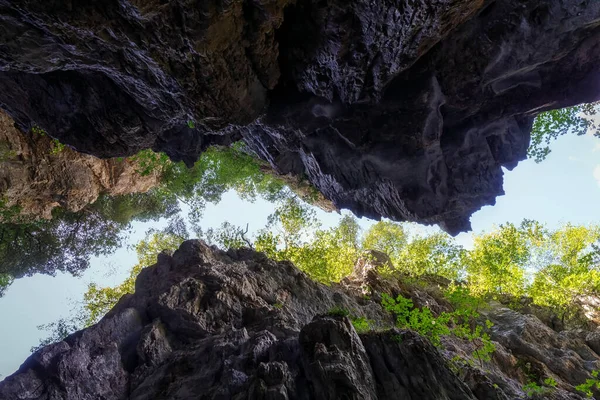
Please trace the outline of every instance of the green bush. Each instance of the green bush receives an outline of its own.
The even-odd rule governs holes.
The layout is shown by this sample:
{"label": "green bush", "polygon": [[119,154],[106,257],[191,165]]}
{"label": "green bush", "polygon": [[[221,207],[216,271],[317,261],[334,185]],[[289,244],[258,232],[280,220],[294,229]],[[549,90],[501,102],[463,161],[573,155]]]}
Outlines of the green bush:
{"label": "green bush", "polygon": [[575,388],[586,395],[586,397],[591,398],[593,397],[593,388],[600,390],[600,379],[598,379],[599,374],[599,370],[595,370],[591,372],[593,378],[585,380],[586,382],[576,386]]}
{"label": "green bush", "polygon": [[327,315],[332,316],[343,317],[347,317],[351,314],[350,313],[348,310],[338,306],[337,306],[335,307],[334,307],[328,311]]}
{"label": "green bush", "polygon": [[395,315],[396,319],[396,325],[400,328],[406,328],[411,329],[428,338],[437,347],[441,347],[441,336],[450,334],[450,329],[448,325],[452,316],[447,313],[441,313],[438,317],[434,317],[430,309],[424,307],[421,309],[415,308],[411,299],[407,299],[400,295],[395,299],[384,293],[382,296],[382,304],[385,310]]}
{"label": "green bush", "polygon": [[364,333],[368,332],[373,329],[372,328],[372,323],[374,322],[363,317],[352,317],[351,320],[353,326],[357,333]]}

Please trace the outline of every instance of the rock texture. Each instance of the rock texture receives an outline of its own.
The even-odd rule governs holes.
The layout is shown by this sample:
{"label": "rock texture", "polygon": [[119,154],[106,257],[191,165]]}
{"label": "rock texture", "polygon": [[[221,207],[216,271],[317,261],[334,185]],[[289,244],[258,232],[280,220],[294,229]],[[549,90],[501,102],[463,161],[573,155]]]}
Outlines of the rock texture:
{"label": "rock texture", "polygon": [[[388,328],[394,323],[376,299],[383,291],[395,296],[399,293],[411,296],[416,304],[427,303],[434,310],[448,309],[449,305],[440,299],[438,285],[410,286],[400,279],[380,277],[376,269],[387,261],[367,265],[363,259],[356,274],[339,285],[328,287],[314,282],[290,263],[271,261],[262,254],[246,249],[222,251],[209,247],[200,241],[186,241],[174,255],[160,253],[157,264],[143,270],[137,279],[135,294],[124,296],[110,313],[97,324],[36,352],[13,374],[0,383],[0,399],[21,399],[208,399],[372,399],[455,400],[526,399],[522,385],[534,379],[554,378],[558,385],[542,398],[558,400],[581,399],[573,387],[591,376],[589,372],[600,367],[597,333],[578,331],[555,332],[534,316],[520,314],[497,305],[488,309],[485,316],[495,323],[491,333],[498,346],[492,360],[480,366],[475,364],[456,370],[450,361],[456,354],[468,358],[472,343],[453,337],[446,337],[443,350],[437,349],[426,339],[411,331]],[[348,318],[327,313],[335,306],[350,310],[353,316],[371,319],[378,329],[358,334]],[[361,294],[366,288],[370,289],[371,299]]]}
{"label": "rock texture", "polygon": [[130,155],[143,148],[165,151],[174,159],[192,162],[206,146],[242,138],[279,173],[304,175],[339,208],[349,208],[359,215],[439,224],[452,234],[469,228],[469,215],[502,193],[502,167],[512,168],[526,156],[532,119],[539,111],[600,99],[600,2],[593,0],[522,1],[518,0],[351,0],[219,0],[201,1],[112,0],[55,2],[0,0],[0,104],[24,130],[37,123],[56,139],[99,157]]}
{"label": "rock texture", "polygon": [[0,198],[6,207],[19,206],[23,215],[49,219],[53,208],[60,206],[72,211],[78,211],[96,200],[103,193],[114,196],[132,193],[146,192],[159,183],[159,176],[154,173],[143,176],[136,172],[140,167],[136,162],[128,160],[102,160],[92,156],[79,153],[67,147],[59,150],[48,136],[35,133],[24,133],[17,129],[9,116],[0,111]]}

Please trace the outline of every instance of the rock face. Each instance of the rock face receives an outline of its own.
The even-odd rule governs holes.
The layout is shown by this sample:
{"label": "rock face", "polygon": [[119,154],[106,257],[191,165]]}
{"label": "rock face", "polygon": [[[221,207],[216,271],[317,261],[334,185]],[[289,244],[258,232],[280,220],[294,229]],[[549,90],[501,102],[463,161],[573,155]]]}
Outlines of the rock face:
{"label": "rock face", "polygon": [[48,136],[37,133],[25,134],[15,127],[11,118],[0,110],[0,197],[6,207],[19,206],[22,214],[39,218],[51,219],[52,208],[59,206],[75,212],[96,200],[102,192],[113,196],[133,193],[146,192],[159,183],[159,176],[154,173],[143,176],[135,171],[141,167],[134,162],[127,160],[102,160],[92,156],[79,153],[67,147],[59,149]]}
{"label": "rock face", "polygon": [[0,0],[0,43],[0,104],[24,130],[36,123],[53,136],[81,151],[102,157],[130,155],[143,148],[165,151],[174,159],[190,162],[208,145],[242,139],[281,174],[304,175],[339,208],[349,208],[359,215],[436,223],[453,234],[469,228],[469,215],[502,193],[502,167],[512,168],[526,156],[532,119],[539,111],[600,99],[600,3],[594,0],[521,1],[517,0],[373,0],[259,0],[161,1],[141,0],[53,2]]}
{"label": "rock face", "polygon": [[[174,255],[160,254],[156,265],[144,269],[137,279],[135,294],[123,297],[113,310],[97,324],[36,352],[13,374],[0,383],[0,398],[8,400],[19,399],[181,399],[200,398],[223,399],[384,399],[454,400],[525,399],[522,385],[534,378],[554,377],[558,386],[545,394],[547,399],[582,399],[572,388],[591,376],[590,371],[600,367],[600,357],[592,348],[597,348],[597,340],[583,332],[556,332],[545,326],[534,316],[523,315],[499,306],[490,308],[485,316],[496,323],[491,333],[498,346],[492,360],[481,367],[473,364],[456,372],[449,359],[473,350],[468,342],[455,338],[446,338],[443,350],[437,349],[426,339],[411,331],[389,328],[393,323],[391,316],[374,300],[382,290],[394,296],[408,289],[401,281],[380,278],[375,267],[366,267],[364,261],[355,276],[339,285],[328,287],[314,282],[288,262],[273,262],[262,254],[246,249],[223,252],[198,241],[186,241]],[[366,317],[381,328],[358,334],[348,318],[327,312],[336,307],[351,310],[353,317]],[[435,294],[436,288],[410,287],[415,304],[419,298],[438,308],[448,308]],[[372,300],[357,294],[367,286],[372,290]]]}

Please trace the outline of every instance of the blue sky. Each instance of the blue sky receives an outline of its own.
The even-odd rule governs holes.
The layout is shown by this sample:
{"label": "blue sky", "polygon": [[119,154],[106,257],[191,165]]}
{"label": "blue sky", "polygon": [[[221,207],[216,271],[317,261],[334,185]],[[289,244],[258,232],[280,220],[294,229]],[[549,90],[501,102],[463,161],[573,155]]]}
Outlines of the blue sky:
{"label": "blue sky", "polygon": [[[551,228],[567,222],[579,224],[600,223],[600,139],[589,136],[577,137],[564,136],[552,144],[552,153],[541,165],[529,160],[520,163],[518,167],[505,173],[505,195],[498,198],[495,206],[484,207],[472,217],[472,225],[475,233],[489,230],[494,226],[508,221],[518,223],[524,218],[535,219],[546,224]],[[112,285],[120,283],[127,275],[129,270],[136,262],[135,252],[126,245],[111,256],[93,259],[90,267],[82,277],[76,278],[66,274],[59,274],[55,277],[39,275],[18,280],[8,289],[4,297],[0,298],[0,313],[4,321],[0,330],[0,379],[14,372],[29,355],[29,349],[48,334],[37,329],[38,325],[52,322],[62,317],[68,317],[82,297],[89,282],[96,282],[101,285]],[[226,220],[234,224],[244,226],[248,223],[252,232],[263,227],[272,209],[272,205],[263,201],[251,203],[240,200],[235,193],[227,193],[218,205],[209,205],[204,214],[202,228],[217,227]],[[132,245],[141,240],[149,227],[160,228],[165,221],[145,223],[135,223],[127,244]],[[324,226],[334,226],[341,216],[335,213],[328,214],[318,209],[318,216]],[[460,244],[470,247],[472,233],[463,233],[456,238]],[[359,222],[364,229],[373,222],[364,219]],[[428,231],[436,229],[414,226],[413,230]]]}

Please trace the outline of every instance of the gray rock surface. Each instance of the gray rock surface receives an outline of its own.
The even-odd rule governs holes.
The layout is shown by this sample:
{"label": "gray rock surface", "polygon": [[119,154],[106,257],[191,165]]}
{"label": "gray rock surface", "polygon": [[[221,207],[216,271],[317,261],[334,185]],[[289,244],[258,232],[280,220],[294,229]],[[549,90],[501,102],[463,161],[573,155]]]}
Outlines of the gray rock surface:
{"label": "gray rock surface", "polygon": [[210,144],[226,144],[241,138],[279,173],[305,176],[338,208],[347,208],[361,215],[438,224],[452,234],[469,229],[469,215],[502,194],[502,167],[512,168],[526,156],[532,119],[540,111],[600,99],[600,2],[593,0],[522,1],[518,0],[296,0],[223,0],[193,1],[109,0],[64,2],[25,0],[0,0],[0,104],[25,131],[35,123],[63,142],[101,157],[130,155],[145,147],[164,151],[174,159],[190,163]]}
{"label": "gray rock surface", "polygon": [[[0,382],[0,399],[88,400],[95,399],[322,399],[501,400],[526,398],[521,386],[533,379],[554,378],[559,385],[543,398],[560,400],[581,399],[573,387],[589,378],[591,370],[600,368],[600,356],[586,344],[586,332],[554,332],[534,316],[520,314],[497,305],[487,309],[485,317],[493,321],[492,339],[498,344],[492,360],[481,366],[475,364],[456,371],[451,360],[457,355],[468,356],[471,344],[455,337],[444,338],[444,349],[437,349],[426,339],[411,331],[392,328],[392,318],[376,301],[354,294],[366,285],[373,285],[393,296],[406,291],[408,286],[401,278],[382,278],[376,273],[377,265],[366,266],[364,260],[356,270],[369,271],[365,280],[347,280],[340,285],[326,286],[316,283],[288,262],[276,262],[248,249],[224,252],[198,241],[187,241],[172,255],[161,253],[157,264],[144,269],[136,280],[136,293],[123,297],[110,313],[97,324],[37,351],[12,375]],[[348,309],[353,317],[365,317],[381,328],[358,334],[347,317],[328,313],[335,307]],[[415,298],[428,299],[433,310],[447,307],[437,295],[436,285],[410,287]]]}

